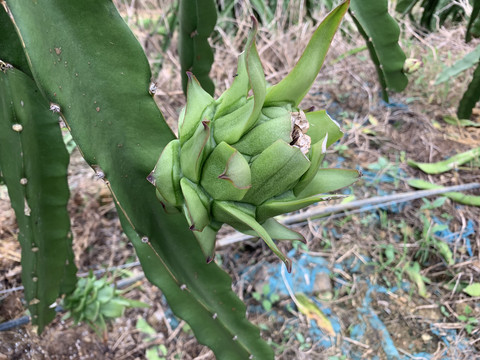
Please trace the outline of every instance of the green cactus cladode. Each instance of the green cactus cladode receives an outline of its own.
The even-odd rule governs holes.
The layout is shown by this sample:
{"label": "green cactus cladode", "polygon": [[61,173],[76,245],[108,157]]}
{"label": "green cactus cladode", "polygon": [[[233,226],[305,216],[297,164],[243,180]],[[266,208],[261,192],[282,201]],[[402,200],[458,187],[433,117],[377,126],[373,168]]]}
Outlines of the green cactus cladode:
{"label": "green cactus cladode", "polygon": [[320,168],[328,146],[340,139],[343,134],[336,122],[329,117],[325,110],[304,112],[298,105],[310,88],[322,64],[336,28],[324,25],[337,16],[342,16],[346,6],[340,6],[325,19],[313,36],[300,60],[290,74],[278,84],[272,87],[267,86],[261,62],[255,45],[256,21],[246,43],[245,51],[239,56],[237,74],[231,86],[216,100],[204,91],[194,76],[188,72],[187,102],[179,117],[179,137],[167,144],[148,180],[156,186],[157,196],[167,212],[182,210],[209,263],[214,259],[216,235],[223,223],[229,224],[241,232],[260,237],[285,264],[290,273],[292,263],[279,249],[273,240],[305,241],[302,235],[280,224],[273,217],[284,213],[298,210],[314,203],[332,198],[327,193],[352,184],[359,176],[358,171]]}

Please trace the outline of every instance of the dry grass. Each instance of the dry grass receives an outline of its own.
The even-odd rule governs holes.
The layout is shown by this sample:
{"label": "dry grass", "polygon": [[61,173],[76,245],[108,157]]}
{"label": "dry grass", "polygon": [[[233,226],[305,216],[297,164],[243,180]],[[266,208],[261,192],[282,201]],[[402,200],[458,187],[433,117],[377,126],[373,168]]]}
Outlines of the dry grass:
{"label": "dry grass", "polygon": [[[424,175],[399,161],[402,156],[421,161],[435,161],[480,144],[480,130],[460,128],[441,122],[443,115],[452,113],[469,79],[469,72],[440,88],[431,86],[443,64],[449,64],[476,45],[464,45],[462,28],[444,29],[422,37],[405,21],[403,44],[409,56],[423,59],[424,67],[411,77],[408,90],[391,98],[396,102],[405,103],[413,99],[407,107],[386,107],[379,100],[379,89],[374,69],[365,51],[335,63],[340,54],[364,44],[351,26],[345,26],[343,36],[337,35],[317,81],[303,103],[303,107],[327,108],[338,116],[347,132],[341,144],[348,147],[342,152],[345,168],[359,166],[365,169],[381,156],[389,160],[392,168],[404,171],[406,177],[421,177],[443,185],[452,185],[477,181],[480,174],[478,167],[433,177]],[[425,211],[421,210],[422,201],[410,202],[398,211],[351,214],[346,222],[334,217],[308,222],[299,229],[309,240],[309,254],[324,257],[332,270],[347,257],[363,263],[360,273],[340,272],[336,278],[338,290],[331,301],[324,302],[339,319],[343,335],[336,339],[337,346],[325,349],[315,345],[302,349],[292,330],[309,336],[310,323],[300,312],[286,310],[291,298],[282,298],[273,308],[284,320],[280,321],[269,312],[249,312],[250,321],[268,326],[262,336],[280,345],[278,359],[322,359],[341,355],[341,345],[347,343],[364,358],[386,358],[385,354],[378,351],[378,333],[369,328],[370,342],[361,343],[349,337],[349,329],[356,321],[357,312],[368,290],[365,280],[378,285],[398,284],[399,269],[414,258],[421,246],[423,223],[420,214],[430,218],[450,215],[450,231],[461,234],[472,219],[478,228],[479,208],[459,207],[448,199],[441,207]],[[422,267],[421,274],[430,279],[429,298],[419,297],[416,291],[378,294],[372,300],[372,307],[386,326],[400,352],[407,356],[412,352],[428,351],[434,360],[448,355],[452,359],[472,359],[478,356],[480,328],[468,334],[463,323],[457,319],[467,304],[474,309],[473,316],[480,318],[477,300],[455,290],[462,283],[480,282],[480,235],[478,231],[471,238],[472,257],[465,252],[465,240],[458,236],[453,243],[454,266],[447,266],[437,252],[432,250],[427,264]],[[150,309],[130,310],[113,324],[108,339],[102,342],[85,326],[73,328],[57,319],[40,339],[28,326],[1,336],[0,353],[17,354],[18,358],[47,359],[130,359],[143,358],[149,345],[135,327],[137,317],[144,317],[158,333],[155,343],[166,345],[169,359],[214,359],[212,352],[199,344],[182,322],[175,329],[170,322],[171,315],[159,291],[145,281],[128,295],[153,305]],[[71,163],[72,200],[70,205],[75,242],[76,263],[82,271],[92,268],[118,265],[131,261],[133,252],[119,227],[113,204],[102,182],[95,179],[76,154]],[[258,47],[268,82],[275,83],[292,68],[314,30],[311,22],[283,24],[285,17],[277,11],[274,24],[259,28]],[[217,86],[217,96],[230,85],[236,70],[236,60],[249,29],[252,9],[242,3],[236,10],[237,20],[221,19],[212,45],[215,49],[215,63],[211,75]],[[259,305],[251,296],[252,291],[259,291],[263,282],[259,274],[248,282],[241,272],[247,266],[258,262],[266,265],[279,262],[261,242],[249,241],[218,250],[222,266],[233,278],[236,292],[252,308]],[[155,98],[169,124],[175,129],[177,116],[184,103],[181,87],[175,37],[173,37],[156,80],[159,91]],[[0,216],[1,286],[10,288],[20,285],[19,249],[14,240],[16,232],[13,216],[4,193],[0,199]],[[147,17],[158,18],[169,3],[161,1],[128,2],[118,0],[119,5],[155,67],[156,54],[164,39],[159,35],[146,33],[141,21]],[[366,181],[361,181],[353,188],[356,198],[374,197],[379,192],[408,191],[408,187],[401,178],[397,183],[380,183],[374,186]],[[20,291],[2,297],[2,320],[19,317],[23,313]],[[435,323],[440,332],[455,328],[459,335],[448,347],[431,330],[430,325]],[[391,266],[381,269],[387,246],[392,246],[397,255]],[[464,341],[478,352],[462,350],[454,341]],[[297,2],[292,0],[291,5],[297,12],[292,18],[303,17]],[[336,155],[328,153],[327,159],[333,167],[338,160]],[[221,30],[228,22],[236,29],[234,33]],[[409,280],[406,275],[400,273],[400,279]],[[286,252],[291,247],[281,244]]]}

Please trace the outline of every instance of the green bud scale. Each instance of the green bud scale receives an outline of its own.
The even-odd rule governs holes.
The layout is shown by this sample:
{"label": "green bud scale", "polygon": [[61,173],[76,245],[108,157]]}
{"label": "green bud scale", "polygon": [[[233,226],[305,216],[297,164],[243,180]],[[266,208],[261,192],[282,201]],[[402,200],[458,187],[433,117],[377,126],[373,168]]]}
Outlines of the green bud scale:
{"label": "green bud scale", "polygon": [[278,248],[273,240],[305,241],[302,235],[287,228],[272,218],[277,215],[297,210],[332,197],[325,194],[352,184],[359,176],[358,171],[320,168],[326,149],[343,135],[337,123],[329,117],[325,110],[305,112],[297,106],[311,86],[323,62],[326,52],[347,6],[338,6],[322,23],[313,36],[300,60],[290,74],[278,84],[268,88],[260,59],[255,45],[256,21],[247,41],[245,50],[239,57],[237,74],[231,86],[216,100],[204,91],[194,76],[188,72],[187,103],[180,115],[178,139],[171,141],[164,149],[155,168],[148,178],[156,187],[158,197],[167,211],[180,211],[184,214],[209,263],[214,257],[216,235],[222,224],[227,223],[242,232],[259,236],[286,265],[291,272],[291,262]]}

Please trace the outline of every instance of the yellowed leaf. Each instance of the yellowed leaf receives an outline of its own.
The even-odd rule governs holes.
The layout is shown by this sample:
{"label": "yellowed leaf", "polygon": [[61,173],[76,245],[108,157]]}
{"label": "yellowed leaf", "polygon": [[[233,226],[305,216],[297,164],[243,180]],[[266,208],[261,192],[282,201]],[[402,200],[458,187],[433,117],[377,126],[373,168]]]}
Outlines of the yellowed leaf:
{"label": "yellowed leaf", "polygon": [[296,304],[299,311],[303,314],[309,319],[315,320],[319,328],[323,330],[326,333],[331,336],[335,336],[335,332],[332,325],[330,321],[312,300],[309,299],[305,294],[301,293],[297,293],[295,296],[296,300]]}

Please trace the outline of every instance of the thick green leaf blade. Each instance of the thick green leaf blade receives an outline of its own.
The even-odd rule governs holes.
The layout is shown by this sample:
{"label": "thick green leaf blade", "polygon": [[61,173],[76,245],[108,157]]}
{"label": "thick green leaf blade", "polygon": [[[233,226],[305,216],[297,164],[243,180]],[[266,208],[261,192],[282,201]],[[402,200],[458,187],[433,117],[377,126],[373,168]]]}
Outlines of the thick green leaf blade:
{"label": "thick green leaf blade", "polygon": [[385,76],[379,58],[372,41],[371,40],[358,20],[352,15],[352,19],[358,30],[360,34],[364,39],[372,61],[375,67],[382,92],[382,99],[387,102],[389,102],[389,98],[387,88],[387,84]]}
{"label": "thick green leaf blade", "polygon": [[231,224],[236,222],[241,223],[255,232],[284,263],[288,272],[291,272],[292,263],[290,259],[285,256],[278,248],[265,228],[257,222],[255,218],[244,212],[232,202],[220,201],[215,201],[213,204],[214,217],[223,222]]}
{"label": "thick green leaf blade", "polygon": [[472,36],[478,36],[478,35],[475,30],[476,25],[478,25],[478,23],[480,12],[480,1],[476,0],[473,1],[473,6],[472,13],[471,13],[467,27],[466,33],[466,37],[465,39],[466,43],[470,42],[472,38]]}
{"label": "thick green leaf blade", "polygon": [[206,191],[216,200],[229,200],[240,201],[251,186],[251,175],[250,168],[246,159],[234,148],[224,142],[220,142],[215,148],[204,164],[202,174],[201,184]]}
{"label": "thick green leaf blade", "polygon": [[182,84],[185,94],[186,90],[187,78],[186,72],[189,71],[194,74],[202,86],[209,94],[213,95],[215,87],[213,81],[209,78],[209,74],[214,58],[213,52],[209,44],[208,39],[214,29],[217,19],[216,3],[212,0],[181,0],[179,8],[179,41],[178,48],[179,52],[182,76]]}
{"label": "thick green leaf blade", "polygon": [[326,168],[322,169],[319,169],[315,177],[304,190],[297,194],[297,198],[307,198],[314,195],[323,194],[341,189],[354,183],[360,177],[360,173],[356,170],[341,169],[333,168]]}
{"label": "thick green leaf blade", "polygon": [[407,164],[413,167],[418,168],[424,172],[430,174],[438,174],[449,171],[458,167],[476,158],[480,157],[480,147],[461,153],[457,154],[445,160],[439,162],[433,163],[424,163],[418,162],[411,160],[407,160]]}
{"label": "thick green leaf blade", "polygon": [[[376,56],[379,63],[377,67],[384,76],[386,86],[385,90],[401,91],[406,87],[408,80],[406,76],[403,72],[403,67],[406,57],[398,43],[400,31],[398,24],[388,13],[388,0],[351,0],[351,14],[361,27],[360,32],[364,32],[371,55],[374,61]],[[368,44],[371,40],[371,46]]]}
{"label": "thick green leaf blade", "polygon": [[298,180],[299,176],[306,172],[310,165],[309,161],[304,155],[299,148],[291,146],[282,140],[277,140],[258,156],[251,164],[252,186],[245,195],[242,201],[257,205],[272,197],[277,196],[284,192]]}
{"label": "thick green leaf blade", "polygon": [[[267,231],[271,238],[280,241],[300,241],[306,244],[306,239],[299,233],[283,225],[274,219],[269,217],[265,222],[261,223],[262,227]],[[258,234],[252,230],[242,230],[242,232],[248,235],[254,236],[258,236]]]}
{"label": "thick green leaf blade", "polygon": [[254,124],[261,112],[264,104],[266,93],[266,82],[262,64],[256,47],[255,38],[257,31],[257,27],[258,25],[255,18],[254,22],[253,29],[250,31],[246,47],[246,65],[249,81],[253,94],[254,106],[246,126],[245,131],[249,129]]}
{"label": "thick green leaf blade", "polygon": [[155,185],[162,198],[170,205],[177,206],[181,206],[183,199],[179,183],[181,177],[181,173],[179,165],[179,157],[180,147],[179,140],[172,140],[165,146],[155,167],[148,179]]}
{"label": "thick green leaf blade", "polygon": [[[248,322],[245,316],[246,308],[231,289],[231,279],[213,263],[208,264],[183,215],[165,215],[161,205],[155,197],[155,189],[146,179],[165,145],[174,138],[148,91],[151,76],[148,63],[139,44],[124,22],[111,2],[107,0],[72,1],[52,0],[42,3],[7,1],[32,63],[32,72],[48,98],[61,106],[63,116],[69,125],[74,139],[85,158],[108,183],[113,192],[123,228],[135,247],[147,278],[161,289],[174,312],[191,326],[199,342],[210,346],[219,359],[248,359],[251,354],[258,359],[273,359],[273,350],[260,338],[259,330]],[[47,38],[38,29],[52,29]],[[57,55],[53,47],[61,47],[61,53]],[[82,22],[77,20],[82,13]]]}
{"label": "thick green leaf blade", "polygon": [[469,85],[460,102],[457,110],[457,114],[458,118],[463,119],[468,119],[471,117],[473,109],[480,98],[480,62],[479,62],[474,72],[472,80]]}
{"label": "thick green leaf blade", "polygon": [[292,125],[291,114],[288,110],[281,108],[283,110],[281,115],[278,117],[264,121],[245,134],[239,141],[232,145],[235,148],[243,154],[251,156],[257,155],[263,151],[269,146],[279,139],[281,139],[287,142],[291,142]]}
{"label": "thick green leaf blade", "polygon": [[9,63],[29,76],[32,77],[31,71],[21,43],[16,31],[4,7],[0,5],[0,60]]}
{"label": "thick green leaf blade", "polygon": [[203,121],[202,115],[204,112],[206,107],[214,101],[212,97],[203,89],[198,81],[199,80],[188,71],[186,74],[188,78],[187,89],[187,101],[181,123],[179,121],[179,137],[182,144],[190,138],[196,130],[201,121]]}
{"label": "thick green leaf blade", "polygon": [[[469,195],[459,192],[447,192],[442,195],[445,196],[456,202],[466,205],[473,206],[480,206],[480,196]],[[424,190],[435,189],[440,189],[444,187],[424,180],[418,179],[412,179],[408,181],[408,185],[415,188]]]}
{"label": "thick green leaf blade", "polygon": [[451,116],[447,115],[443,117],[443,119],[446,123],[460,127],[479,127],[480,129],[480,123],[467,119],[459,119],[455,116]]}
{"label": "thick green leaf blade", "polygon": [[478,18],[480,13],[480,1],[476,0],[473,1],[473,6],[472,13],[471,13],[467,27],[465,40],[467,43],[471,41],[472,37],[472,28],[474,24]]}
{"label": "thick green leaf blade", "polygon": [[338,140],[344,135],[338,123],[330,117],[325,110],[320,110],[322,111],[309,112],[305,114],[309,124],[307,135],[311,136],[312,144],[308,154],[311,165],[307,171],[300,179],[294,189],[294,193],[297,194],[304,190],[315,176],[326,153],[327,148]]}
{"label": "thick green leaf blade", "polygon": [[306,134],[312,138],[312,144],[323,140],[328,133],[328,137],[326,145],[327,148],[340,139],[343,135],[342,131],[339,124],[329,116],[325,109],[320,111],[308,112],[305,114],[310,126]]}
{"label": "thick green leaf blade", "polygon": [[265,105],[273,105],[281,103],[290,103],[295,106],[297,106],[309,90],[317,76],[323,64],[325,57],[338,27],[349,5],[349,1],[345,1],[326,16],[315,32],[298,62],[289,74],[279,83],[270,88],[267,93],[265,100]]}
{"label": "thick green leaf blade", "polygon": [[190,229],[196,231],[201,231],[209,224],[211,220],[209,216],[208,200],[202,190],[197,184],[193,183],[186,178],[182,178],[180,183],[185,201],[184,213],[190,225]]}
{"label": "thick green leaf blade", "polygon": [[480,45],[473,50],[462,58],[457,61],[450,67],[445,68],[438,76],[435,82],[435,86],[445,82],[477,64],[480,58]]}
{"label": "thick green leaf blade", "polygon": [[250,81],[248,75],[246,63],[246,58],[247,54],[245,50],[238,58],[237,71],[236,75],[230,88],[225,91],[216,102],[218,105],[215,112],[215,120],[225,115],[230,113],[236,109],[238,105],[242,98],[246,98],[250,87]]}
{"label": "thick green leaf blade", "polygon": [[477,283],[473,283],[464,288],[463,291],[464,292],[470,296],[475,297],[476,297],[480,296],[480,283],[476,282]]}
{"label": "thick green leaf blade", "polygon": [[18,237],[22,250],[22,283],[25,288],[25,298],[32,317],[32,323],[38,326],[39,333],[55,316],[55,311],[49,307],[61,294],[72,291],[76,282],[76,271],[71,244],[70,222],[67,207],[69,192],[67,180],[67,171],[69,156],[65,148],[58,123],[58,117],[49,111],[49,106],[30,77],[15,68],[0,73],[0,162],[4,179],[7,185],[11,202],[15,212],[20,232]]}
{"label": "thick green leaf blade", "polygon": [[345,197],[342,195],[327,195],[323,194],[313,195],[307,197],[301,198],[296,198],[291,191],[285,196],[281,196],[275,199],[269,200],[257,207],[257,219],[261,222],[268,218],[289,212],[297,211],[315,203],[332,199]]}
{"label": "thick green leaf blade", "polygon": [[416,4],[419,0],[399,0],[397,3],[395,10],[400,13],[405,14],[409,12]]}

